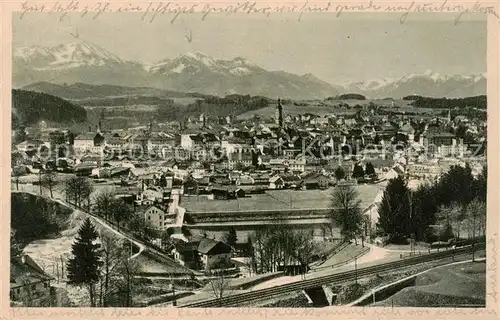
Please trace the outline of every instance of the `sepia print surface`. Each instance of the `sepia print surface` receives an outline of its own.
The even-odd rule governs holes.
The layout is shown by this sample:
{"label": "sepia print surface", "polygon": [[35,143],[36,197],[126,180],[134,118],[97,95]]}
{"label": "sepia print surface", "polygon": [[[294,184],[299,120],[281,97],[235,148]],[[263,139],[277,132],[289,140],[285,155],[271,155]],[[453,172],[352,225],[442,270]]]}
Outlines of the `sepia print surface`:
{"label": "sepia print surface", "polygon": [[44,11],[25,3],[24,11],[12,14],[12,126],[10,204],[10,306],[15,307],[120,307],[149,308],[263,307],[282,308],[387,307],[486,308],[487,295],[486,219],[487,151],[487,15],[478,13],[463,15],[440,14],[362,13],[293,12],[247,14],[244,7],[229,15],[203,5],[204,13],[177,14],[151,4],[118,12],[96,7],[58,10],[49,5]]}

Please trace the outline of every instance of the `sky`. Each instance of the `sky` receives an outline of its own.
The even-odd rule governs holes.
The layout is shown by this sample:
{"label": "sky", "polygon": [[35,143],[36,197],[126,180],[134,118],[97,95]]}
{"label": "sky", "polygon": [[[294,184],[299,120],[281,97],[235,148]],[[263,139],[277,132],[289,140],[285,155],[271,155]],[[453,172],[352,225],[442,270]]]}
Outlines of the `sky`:
{"label": "sky", "polygon": [[[125,59],[152,63],[167,58],[174,58],[183,53],[198,51],[220,59],[243,57],[268,70],[279,70],[300,74],[310,73],[332,84],[386,78],[396,78],[415,73],[423,73],[427,70],[444,74],[476,74],[486,72],[486,49],[487,37],[486,18],[482,16],[465,15],[456,26],[452,14],[410,14],[403,25],[399,21],[400,13],[345,13],[338,17],[330,13],[305,13],[299,21],[298,14],[278,14],[265,18],[259,15],[231,15],[212,14],[202,21],[200,14],[181,16],[171,24],[171,17],[160,16],[150,23],[141,19],[142,13],[104,13],[97,19],[87,16],[82,18],[79,14],[68,14],[61,22],[58,16],[45,13],[26,13],[21,20],[18,15],[13,17],[13,47],[28,46],[51,46],[76,41],[70,34],[78,31],[82,39],[96,44]],[[186,39],[191,35],[192,41]]]}

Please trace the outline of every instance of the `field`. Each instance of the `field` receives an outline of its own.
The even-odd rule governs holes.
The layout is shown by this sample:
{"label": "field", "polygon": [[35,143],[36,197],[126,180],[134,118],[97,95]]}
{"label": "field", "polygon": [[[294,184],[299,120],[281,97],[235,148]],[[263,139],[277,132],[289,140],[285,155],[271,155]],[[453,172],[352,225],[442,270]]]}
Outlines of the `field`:
{"label": "field", "polygon": [[[420,114],[435,114],[442,111],[438,109],[415,108],[410,105],[408,100],[396,99],[394,101],[397,108],[392,108],[392,99],[368,99],[366,100],[342,100],[320,101],[305,101],[301,103],[306,105],[299,105],[289,104],[283,106],[284,114],[295,116],[301,114],[310,113],[322,116],[332,114],[337,115],[352,115],[356,113],[356,109],[352,108],[353,106],[358,105],[365,106],[372,102],[387,111],[406,112],[412,112]],[[276,105],[271,103],[268,107],[256,110],[249,111],[239,115],[237,119],[247,119],[252,118],[255,114],[263,118],[269,118],[274,117]],[[339,104],[348,104],[351,108],[338,107]]]}
{"label": "field", "polygon": [[459,264],[435,269],[418,276],[416,280],[415,286],[405,288],[386,300],[373,304],[373,306],[389,306],[393,305],[399,307],[442,307],[468,304],[481,305],[485,305],[486,289],[486,263],[482,262]]}
{"label": "field", "polygon": [[[180,204],[189,212],[212,212],[247,211],[270,210],[303,209],[320,209],[329,208],[331,204],[332,194],[334,188],[323,190],[284,190],[268,191],[264,194],[253,194],[246,197],[235,200],[209,200],[203,196],[184,196]],[[359,199],[362,201],[361,208],[366,208],[371,204],[380,190],[376,185],[360,185],[355,187],[359,194]]]}

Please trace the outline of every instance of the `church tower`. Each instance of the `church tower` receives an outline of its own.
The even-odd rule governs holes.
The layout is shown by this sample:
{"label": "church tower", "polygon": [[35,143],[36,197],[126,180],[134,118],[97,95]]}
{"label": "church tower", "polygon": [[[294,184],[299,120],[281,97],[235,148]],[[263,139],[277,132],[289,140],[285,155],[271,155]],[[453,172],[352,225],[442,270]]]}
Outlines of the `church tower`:
{"label": "church tower", "polygon": [[283,107],[281,103],[281,101],[278,97],[278,103],[276,107],[275,116],[275,122],[280,126],[278,127],[283,127]]}

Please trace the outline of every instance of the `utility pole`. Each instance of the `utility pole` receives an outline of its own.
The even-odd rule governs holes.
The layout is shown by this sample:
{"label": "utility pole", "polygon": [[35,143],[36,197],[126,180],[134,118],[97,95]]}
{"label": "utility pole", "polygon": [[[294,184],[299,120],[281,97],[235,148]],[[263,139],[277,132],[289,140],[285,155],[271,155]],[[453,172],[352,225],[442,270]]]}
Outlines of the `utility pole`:
{"label": "utility pole", "polygon": [[355,280],[356,284],[358,283],[357,278],[357,257],[354,258],[355,266]]}
{"label": "utility pole", "polygon": [[172,280],[172,276],[170,276],[171,278],[172,293],[173,297],[173,301],[172,305],[175,306],[177,306],[177,302],[175,296],[175,284],[173,278]]}
{"label": "utility pole", "polygon": [[42,172],[40,167],[39,172],[39,185],[40,195],[42,195],[42,183],[41,174]]}
{"label": "utility pole", "polygon": [[414,229],[413,218],[413,211],[412,196],[412,192],[413,191],[409,190],[408,191],[409,208],[410,224],[411,239],[410,248],[410,255],[412,256],[414,252],[414,239],[415,237],[413,227]]}
{"label": "utility pole", "polygon": [[476,212],[473,212],[473,231],[472,248],[472,260],[474,263],[475,259],[475,246],[474,248],[475,242],[475,238],[476,220]]}

